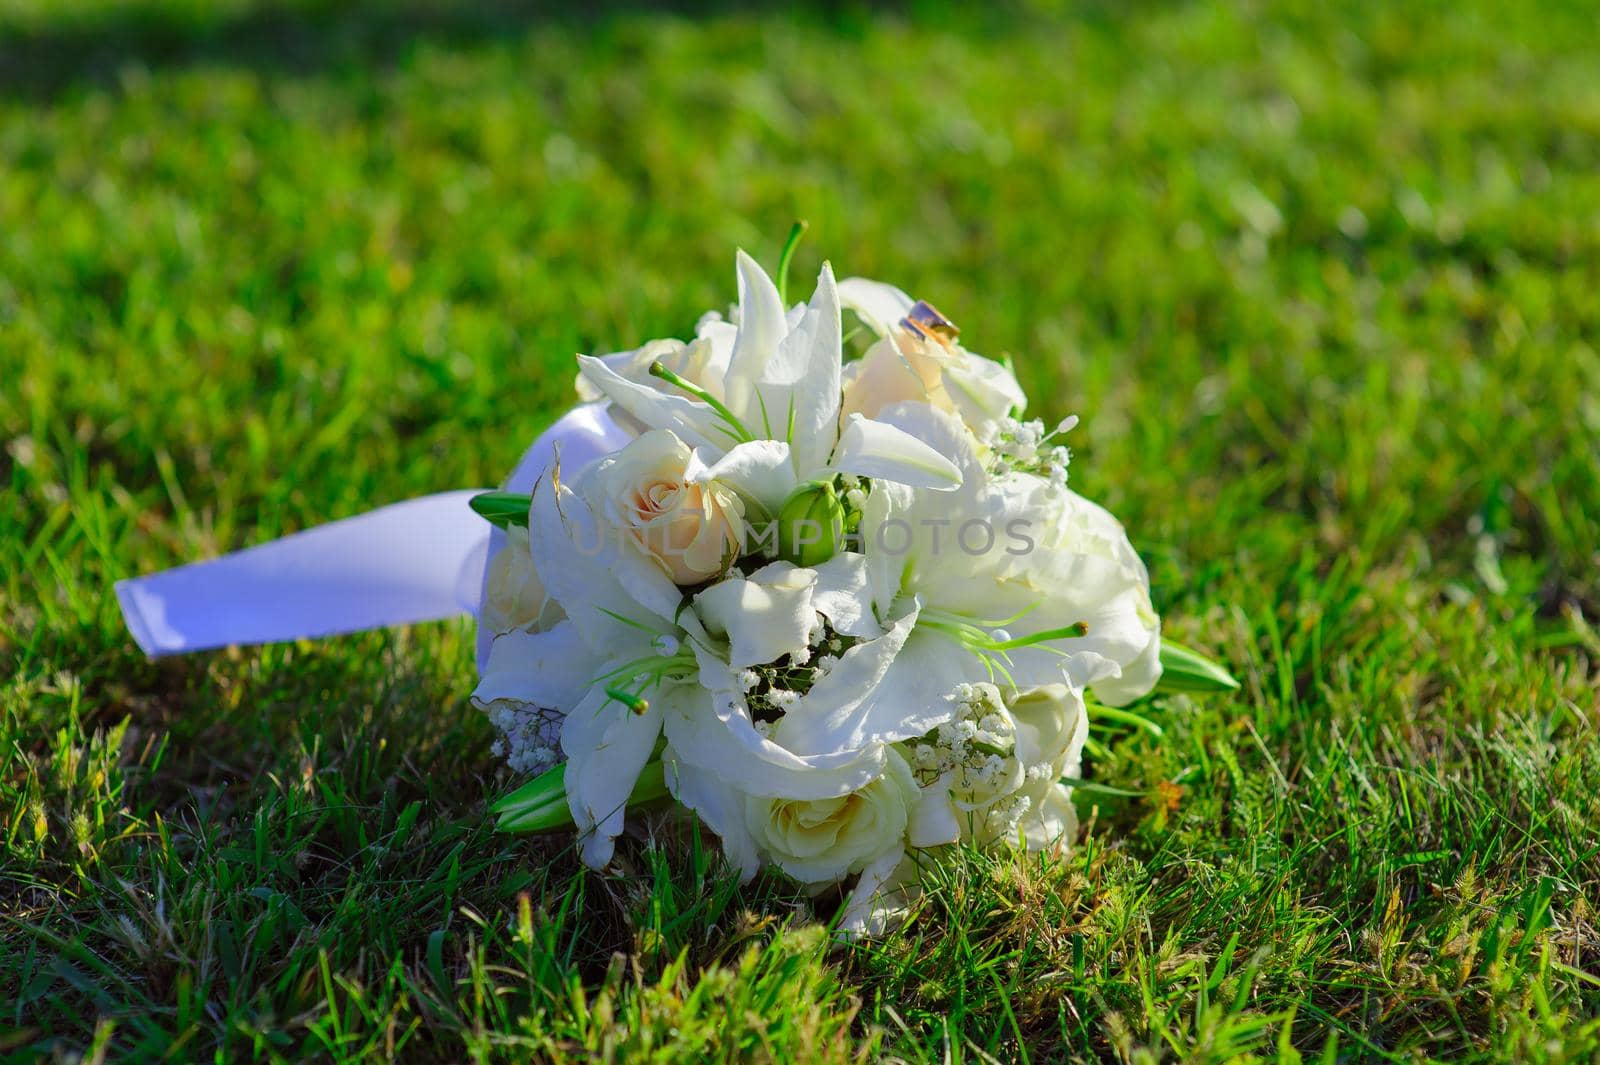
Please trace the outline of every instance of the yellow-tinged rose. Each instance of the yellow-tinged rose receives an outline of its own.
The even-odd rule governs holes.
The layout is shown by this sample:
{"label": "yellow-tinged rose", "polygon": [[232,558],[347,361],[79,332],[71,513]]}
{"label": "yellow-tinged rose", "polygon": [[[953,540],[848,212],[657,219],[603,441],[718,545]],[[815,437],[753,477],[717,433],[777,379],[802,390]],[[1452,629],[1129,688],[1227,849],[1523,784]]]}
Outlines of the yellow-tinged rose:
{"label": "yellow-tinged rose", "polygon": [[689,447],[668,430],[654,430],[641,435],[608,460],[597,472],[596,481],[603,516],[660,564],[676,585],[693,585],[718,575],[740,546],[745,506],[730,487],[708,479],[696,479],[705,469]]}
{"label": "yellow-tinged rose", "polygon": [[885,337],[875,342],[863,357],[845,368],[842,407],[842,414],[859,413],[868,418],[875,417],[889,406],[906,401],[925,401],[943,410],[954,412],[954,405],[943,385],[943,361],[949,357],[943,350],[917,338],[903,337]]}
{"label": "yellow-tinged rose", "polygon": [[1011,371],[1000,363],[967,350],[957,339],[958,330],[936,310],[889,285],[853,277],[838,285],[842,305],[856,312],[879,337],[862,358],[844,365],[842,415],[857,413],[871,419],[902,401],[920,401],[960,417],[972,431],[980,434],[998,419],[1027,405],[1025,396]]}

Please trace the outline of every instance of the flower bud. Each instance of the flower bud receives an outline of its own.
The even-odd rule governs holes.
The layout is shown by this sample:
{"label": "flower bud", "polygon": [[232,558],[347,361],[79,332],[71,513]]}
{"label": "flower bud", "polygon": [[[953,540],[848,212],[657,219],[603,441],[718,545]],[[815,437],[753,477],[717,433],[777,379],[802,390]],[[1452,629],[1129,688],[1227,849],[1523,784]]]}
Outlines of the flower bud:
{"label": "flower bud", "polygon": [[778,514],[778,553],[780,558],[802,567],[816,566],[833,557],[839,551],[845,532],[845,509],[831,481],[809,481],[797,488],[783,503]]}

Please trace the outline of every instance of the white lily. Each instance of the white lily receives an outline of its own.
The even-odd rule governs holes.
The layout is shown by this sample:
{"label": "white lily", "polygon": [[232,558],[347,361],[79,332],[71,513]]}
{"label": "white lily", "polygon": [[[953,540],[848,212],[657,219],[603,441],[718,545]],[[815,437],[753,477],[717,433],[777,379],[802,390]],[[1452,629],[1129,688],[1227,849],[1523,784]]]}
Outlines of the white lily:
{"label": "white lily", "polygon": [[[720,321],[702,322],[702,335],[691,345],[600,358],[579,356],[580,374],[586,384],[643,427],[671,430],[713,463],[727,455],[739,468],[761,470],[759,501],[771,507],[782,501],[778,489],[840,473],[884,479],[920,488],[951,490],[960,484],[960,473],[947,457],[898,428],[853,413],[841,420],[841,333],[839,293],[830,267],[824,263],[812,301],[786,312],[773,282],[759,265],[741,250],[737,257],[739,311],[737,328]],[[637,371],[647,357],[649,376],[641,379]],[[676,386],[670,390],[660,388],[660,378]],[[687,372],[680,374],[671,363],[681,364]]]}
{"label": "white lily", "polygon": [[[749,826],[750,802],[760,800],[828,803],[863,789],[882,776],[891,754],[885,741],[837,742],[824,751],[794,749],[783,741],[784,723],[758,718],[751,705],[757,669],[774,678],[807,669],[819,670],[812,697],[773,688],[793,703],[829,701],[838,712],[840,700],[854,705],[901,641],[904,633],[886,633],[872,611],[865,557],[845,551],[813,569],[776,561],[746,576],[734,575],[697,594],[684,617],[698,624],[699,633],[689,639],[698,669],[698,689],[710,702],[679,699],[665,703],[664,728],[667,744],[663,757],[669,790],[722,838],[725,855],[747,876],[753,875],[767,846],[758,846]],[[823,637],[853,643],[823,673],[817,660],[831,655]],[[770,693],[762,698],[764,714],[771,711],[778,695]]]}
{"label": "white lily", "polygon": [[703,684],[708,674],[721,683],[727,667],[701,651],[701,683],[693,688],[698,699],[678,698],[664,702],[664,727],[668,743],[663,755],[668,788],[679,801],[692,810],[720,837],[726,857],[749,879],[759,869],[759,847],[750,832],[746,815],[749,798],[779,798],[803,801],[840,798],[868,785],[882,774],[890,751],[882,744],[808,757],[788,750],[759,729],[742,694],[725,687],[712,691]]}
{"label": "white lily", "polygon": [[574,621],[564,620],[545,633],[511,632],[495,640],[473,701],[488,707],[503,699],[563,711],[558,741],[568,763],[565,778],[568,803],[578,830],[581,859],[593,867],[602,868],[611,858],[614,837],[622,830],[626,802],[660,735],[665,703],[706,697],[696,684],[678,682],[693,674],[693,662],[660,653],[674,647],[646,630],[613,619],[609,640],[602,644],[589,643]]}

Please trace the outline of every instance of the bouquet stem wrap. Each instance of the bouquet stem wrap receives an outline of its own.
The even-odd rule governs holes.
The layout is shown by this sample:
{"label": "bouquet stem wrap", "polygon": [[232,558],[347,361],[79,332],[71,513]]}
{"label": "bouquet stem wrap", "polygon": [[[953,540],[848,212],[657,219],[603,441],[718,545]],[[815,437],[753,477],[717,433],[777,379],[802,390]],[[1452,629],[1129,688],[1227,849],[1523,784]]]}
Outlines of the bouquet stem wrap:
{"label": "bouquet stem wrap", "polygon": [[[117,583],[116,592],[127,628],[146,655],[156,657],[242,644],[259,644],[320,637],[477,613],[487,565],[504,536],[474,515],[467,502],[478,489],[443,492],[397,503],[217,558]],[[585,404],[564,415],[529,447],[505,486],[510,490],[528,492],[559,451],[564,461],[580,466],[627,443],[628,437],[597,404]],[[487,639],[480,637],[480,661]]]}

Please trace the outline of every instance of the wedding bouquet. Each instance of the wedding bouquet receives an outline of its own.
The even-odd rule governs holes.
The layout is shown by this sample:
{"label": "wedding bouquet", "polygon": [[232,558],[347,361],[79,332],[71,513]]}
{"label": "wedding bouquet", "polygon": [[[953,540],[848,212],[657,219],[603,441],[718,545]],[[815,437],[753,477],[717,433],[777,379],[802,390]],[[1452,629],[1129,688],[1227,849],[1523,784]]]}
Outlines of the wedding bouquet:
{"label": "wedding bouquet", "polygon": [[[1008,366],[966,349],[955,326],[930,305],[886,284],[821,271],[809,303],[790,305],[783,289],[795,233],[773,280],[746,254],[737,255],[738,302],[728,315],[706,313],[690,341],[656,340],[630,352],[578,359],[579,428],[553,444],[530,487],[475,495],[470,506],[497,528],[480,608],[482,671],[472,698],[502,733],[496,749],[516,771],[540,774],[492,807],[508,832],[575,828],[582,861],[598,869],[612,861],[615,839],[642,809],[676,804],[717,836],[726,859],[748,879],[765,865],[817,890],[859,878],[842,923],[853,932],[880,927],[922,850],[954,843],[1039,848],[1070,841],[1077,828],[1071,794],[1093,718],[1151,694],[1168,670],[1168,687],[1191,691],[1235,686],[1216,665],[1162,640],[1145,567],[1114,516],[1068,488],[1070,417],[1053,427],[1021,419],[1027,400]],[[845,313],[871,338],[862,355],[846,361]]]}
{"label": "wedding bouquet", "polygon": [[[1039,848],[1071,842],[1076,826],[1072,796],[1092,721],[1143,722],[1124,707],[1157,689],[1213,691],[1238,686],[1218,665],[1162,639],[1144,565],[1114,516],[1068,488],[1070,417],[1051,428],[1021,418],[1027,400],[1008,366],[968,351],[952,321],[888,284],[835,277],[825,264],[809,303],[790,305],[784,291],[797,225],[772,280],[748,255],[737,255],[738,305],[702,316],[691,341],[658,340],[624,354],[579,358],[579,404],[533,443],[500,492],[452,491],[388,506],[212,560],[118,583],[117,594],[133,637],[151,655],[338,633],[466,613],[478,616],[478,684],[471,697],[502,734],[496,749],[516,772],[538,775],[491,807],[505,831],[575,829],[582,860],[604,868],[628,820],[659,806],[691,813],[719,838],[724,857],[748,879],[766,865],[816,890],[858,879],[841,925],[853,933],[881,927],[913,880],[919,854],[950,843]],[[846,341],[868,338],[860,357],[846,359]]]}

